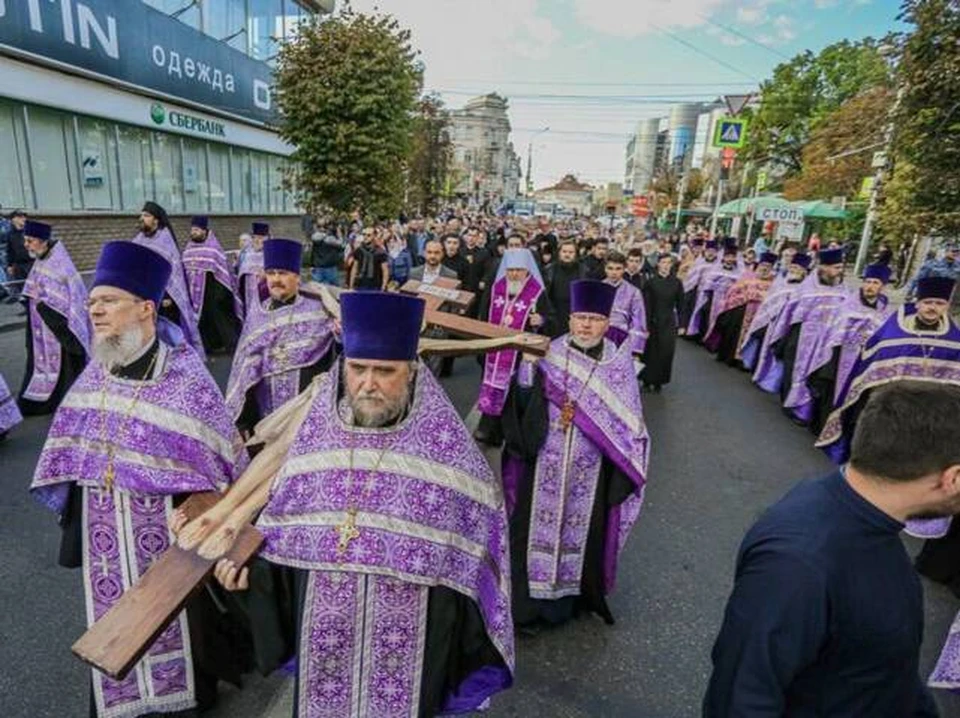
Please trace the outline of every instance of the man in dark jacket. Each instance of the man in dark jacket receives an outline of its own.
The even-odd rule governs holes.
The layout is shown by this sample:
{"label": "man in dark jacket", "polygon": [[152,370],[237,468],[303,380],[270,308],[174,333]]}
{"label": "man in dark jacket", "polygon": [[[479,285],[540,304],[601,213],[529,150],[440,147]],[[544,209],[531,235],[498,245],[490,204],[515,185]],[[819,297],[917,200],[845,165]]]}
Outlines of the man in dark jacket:
{"label": "man in dark jacket", "polygon": [[550,301],[556,313],[556,320],[552,334],[554,338],[567,332],[569,324],[570,304],[570,283],[583,278],[584,272],[583,265],[577,260],[577,249],[575,240],[567,239],[559,243],[557,261],[550,265],[545,273],[546,289]]}
{"label": "man in dark jacket", "polygon": [[10,287],[11,296],[19,296],[24,282],[29,274],[34,261],[26,247],[25,242],[24,229],[27,219],[27,214],[20,210],[12,212],[10,219],[11,229],[7,236],[7,270],[8,280],[13,283]]}
{"label": "man in dark jacket", "polygon": [[310,265],[312,278],[315,282],[335,286],[339,286],[339,269],[344,253],[344,245],[339,236],[339,229],[336,222],[331,221],[324,226],[317,226],[311,237]]}

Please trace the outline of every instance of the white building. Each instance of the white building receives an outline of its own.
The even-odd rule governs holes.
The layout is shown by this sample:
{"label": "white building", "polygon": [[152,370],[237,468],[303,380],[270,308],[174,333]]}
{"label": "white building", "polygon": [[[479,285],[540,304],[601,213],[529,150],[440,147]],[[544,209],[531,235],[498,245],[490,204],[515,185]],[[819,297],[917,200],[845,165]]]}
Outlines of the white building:
{"label": "white building", "polygon": [[593,207],[593,187],[588,184],[579,182],[573,174],[567,174],[555,185],[537,190],[534,194],[537,203],[559,205],[565,209],[574,211],[585,216],[591,215]]}
{"label": "white building", "polygon": [[457,195],[481,202],[486,201],[496,204],[517,197],[519,189],[520,161],[509,138],[511,127],[507,112],[508,104],[506,99],[493,92],[470,100],[463,109],[451,111],[451,138],[454,150],[454,170],[457,181],[454,190]]}

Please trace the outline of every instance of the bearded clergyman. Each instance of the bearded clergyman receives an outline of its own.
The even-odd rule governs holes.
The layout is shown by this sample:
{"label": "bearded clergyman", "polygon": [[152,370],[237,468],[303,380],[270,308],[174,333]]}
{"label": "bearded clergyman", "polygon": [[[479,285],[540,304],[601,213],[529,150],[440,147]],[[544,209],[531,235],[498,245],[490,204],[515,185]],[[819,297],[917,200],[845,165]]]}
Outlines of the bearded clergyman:
{"label": "bearded clergyman", "polygon": [[[93,359],[60,404],[41,454],[30,490],[36,499],[58,516],[63,532],[59,562],[63,566],[81,569],[88,626],[103,616],[171,544],[168,522],[176,504],[194,492],[224,491],[246,462],[242,442],[228,415],[220,391],[199,356],[186,344],[179,329],[157,315],[169,281],[171,266],[161,254],[129,241],[107,242],[98,262],[88,304],[93,330]],[[201,592],[161,635],[126,678],[118,682],[94,670],[92,677],[91,715],[105,717],[168,714],[208,707],[215,701],[218,678],[238,683],[243,667],[233,649],[218,644],[217,613],[207,592]],[[202,621],[188,620],[188,613],[206,616]]]}
{"label": "bearded clergyman", "polygon": [[618,558],[641,508],[647,469],[649,442],[629,343],[619,347],[606,337],[617,289],[604,282],[582,280],[571,284],[570,332],[553,341],[547,356],[538,362],[535,373],[525,360],[519,371],[503,413],[504,449],[503,480],[509,508],[514,620],[527,633],[560,624],[577,615],[595,613],[610,625],[615,621],[605,599],[614,587]]}
{"label": "bearded clergyman", "polygon": [[[484,707],[492,696],[511,685],[514,664],[506,517],[501,487],[442,388],[416,356],[425,303],[417,297],[376,292],[341,294],[343,357],[334,369],[317,377],[304,397],[310,406],[269,490],[269,500],[255,524],[265,539],[259,556],[250,567],[239,567],[223,558],[214,570],[219,581],[253,612],[265,617],[264,601],[275,598],[277,616],[269,625],[289,629],[286,641],[260,636],[256,648],[261,663],[283,664],[296,651],[295,717],[304,718],[340,718],[423,717],[470,712]],[[257,426],[257,436],[286,431],[280,413]],[[274,590],[265,595],[263,579],[272,573]],[[246,489],[246,475],[235,488]]]}

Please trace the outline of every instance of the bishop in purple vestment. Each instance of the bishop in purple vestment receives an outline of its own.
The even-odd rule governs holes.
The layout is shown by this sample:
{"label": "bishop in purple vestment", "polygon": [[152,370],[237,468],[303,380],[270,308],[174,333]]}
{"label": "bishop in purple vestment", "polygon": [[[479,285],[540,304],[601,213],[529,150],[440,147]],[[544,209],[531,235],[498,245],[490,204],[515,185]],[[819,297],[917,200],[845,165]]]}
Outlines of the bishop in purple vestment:
{"label": "bishop in purple vestment", "polygon": [[86,366],[90,344],[90,328],[86,310],[87,290],[63,243],[52,237],[52,226],[28,219],[24,228],[24,244],[34,261],[22,290],[23,296],[28,298],[26,340],[27,364],[19,400],[20,411],[26,415],[45,415],[54,411],[70,387]]}
{"label": "bishop in purple vestment", "polygon": [[[479,317],[486,318],[489,323],[521,332],[529,331],[549,334],[552,321],[552,309],[546,294],[543,281],[532,253],[523,247],[506,250],[500,263],[495,279],[482,298],[479,308]],[[521,355],[515,350],[501,350],[484,356],[484,373],[478,399],[478,408],[482,416],[479,427],[474,436],[477,441],[498,446],[502,440],[497,419],[501,415],[508,391]]]}
{"label": "bishop in purple vestment", "polygon": [[822,330],[802,346],[795,365],[792,386],[785,405],[797,421],[808,425],[816,436],[820,434],[840,387],[844,384],[863,345],[875,332],[888,316],[888,299],[882,292],[891,275],[889,266],[877,264],[866,268],[860,289],[839,306],[833,319],[822,326]]}
{"label": "bishop in purple vestment", "polygon": [[648,462],[649,438],[644,420],[638,384],[634,376],[630,349],[604,338],[616,292],[608,284],[582,279],[572,285],[570,332],[553,341],[549,353],[533,367],[525,362],[514,383],[502,418],[505,434],[503,480],[511,515],[510,528],[514,621],[530,631],[564,622],[583,612],[593,612],[610,624],[614,621],[606,599],[614,587],[618,559],[642,505]]}
{"label": "bishop in purple vestment", "polygon": [[645,303],[642,292],[630,282],[624,280],[627,258],[618,252],[612,252],[606,256],[605,270],[607,283],[616,288],[615,300],[610,316],[610,323],[607,335],[618,347],[627,344],[631,353],[638,357],[644,354],[648,337]]}
{"label": "bishop in purple vestment", "polygon": [[264,301],[260,310],[249,313],[234,359],[226,393],[227,409],[243,435],[250,435],[257,423],[300,393],[320,373],[330,368],[334,355],[333,318],[327,313],[320,300],[300,293],[301,244],[295,240],[276,238],[264,242],[264,264],[270,298]]}
{"label": "bishop in purple vestment", "polygon": [[788,299],[775,321],[770,324],[753,378],[755,383],[763,390],[772,393],[779,393],[782,404],[787,398],[792,386],[794,367],[798,356],[802,358],[808,350],[810,340],[832,319],[837,309],[849,297],[849,292],[842,284],[843,258],[842,251],[838,249],[829,249],[818,252],[819,265],[814,273],[803,282],[797,292]]}
{"label": "bishop in purple vestment", "polygon": [[196,216],[191,219],[190,240],[184,249],[182,258],[191,305],[198,318],[198,327],[206,353],[219,351],[234,352],[243,321],[243,306],[236,292],[236,282],[225,253],[212,229],[207,216]]}
{"label": "bishop in purple vestment", "polygon": [[[222,395],[201,359],[184,342],[177,328],[156,316],[172,267],[160,254],[128,241],[117,241],[104,245],[90,296],[90,315],[94,329],[93,359],[65,397],[54,418],[30,488],[34,497],[58,515],[63,532],[60,565],[81,569],[88,626],[104,615],[172,543],[168,521],[177,502],[194,492],[225,491],[245,462],[242,442],[225,409]],[[201,622],[189,620],[185,611],[174,620],[125,679],[117,681],[93,670],[91,715],[111,718],[176,713],[212,705],[219,677],[238,683],[243,667],[235,650],[206,642],[220,633],[213,604],[205,590],[187,607],[190,613],[206,614]]]}
{"label": "bishop in purple vestment", "polygon": [[159,309],[160,316],[168,320],[179,328],[186,342],[196,350],[202,359],[206,358],[198,326],[197,316],[190,298],[179,247],[165,210],[155,202],[147,201],[141,213],[141,232],[131,241],[135,243],[149,248],[164,257],[172,268],[169,282]]}
{"label": "bishop in purple vestment", "polygon": [[[217,565],[216,577],[246,605],[267,599],[249,577],[264,570],[263,558],[283,577],[275,586],[289,585],[291,600],[279,603],[276,627],[286,627],[297,656],[294,714],[297,718],[419,718],[471,712],[486,707],[492,697],[512,684],[515,656],[511,615],[507,523],[502,489],[440,385],[416,356],[425,303],[417,297],[376,292],[342,294],[343,361],[311,384],[308,411],[273,483],[270,499],[256,523],[265,540],[258,560],[242,571],[225,559]],[[257,428],[268,436],[283,428],[283,415]],[[272,655],[277,666],[290,658],[283,652]]]}

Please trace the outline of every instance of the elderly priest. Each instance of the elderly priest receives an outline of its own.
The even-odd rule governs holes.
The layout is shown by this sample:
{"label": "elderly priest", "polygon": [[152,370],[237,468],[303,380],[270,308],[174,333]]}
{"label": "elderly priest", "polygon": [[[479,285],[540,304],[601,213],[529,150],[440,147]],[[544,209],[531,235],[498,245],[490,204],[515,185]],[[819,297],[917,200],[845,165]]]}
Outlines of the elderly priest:
{"label": "elderly priest", "polygon": [[539,361],[535,374],[525,361],[512,388],[502,417],[505,440],[503,480],[511,511],[510,532],[515,622],[529,632],[564,622],[580,613],[596,613],[610,625],[614,620],[605,599],[614,586],[618,557],[641,508],[647,467],[649,442],[629,343],[618,347],[605,337],[617,289],[603,282],[583,280],[571,284],[570,332],[553,341],[546,357]]}
{"label": "elderly priest", "polygon": [[[425,302],[419,298],[374,291],[341,295],[344,358],[334,369],[313,380],[309,409],[270,488],[270,498],[256,525],[265,538],[260,556],[285,573],[292,601],[277,590],[278,627],[288,626],[297,652],[295,715],[301,718],[371,718],[466,713],[486,706],[490,697],[512,684],[514,660],[506,518],[501,488],[440,385],[416,358]],[[251,607],[266,596],[249,574],[262,575],[262,561],[241,570],[224,558],[215,569],[218,579]],[[258,425],[258,435],[278,436],[286,411]],[[279,663],[290,656],[274,655]],[[243,491],[246,477],[236,487]]]}
{"label": "elderly priest", "polygon": [[[222,395],[199,356],[186,345],[178,329],[157,315],[172,268],[161,254],[129,241],[107,242],[99,259],[88,306],[94,330],[93,359],[65,397],[55,416],[31,486],[33,496],[59,516],[63,531],[60,565],[81,568],[88,625],[101,618],[171,544],[167,522],[175,504],[188,493],[225,490],[241,467],[245,457],[240,438],[227,414]],[[215,699],[217,678],[240,681],[233,650],[212,646],[215,609],[195,602],[211,600],[203,592],[156,640],[143,660],[120,682],[93,671],[91,715],[128,717],[185,711],[208,705]],[[187,613],[196,609],[207,616],[201,621],[188,620]]]}

